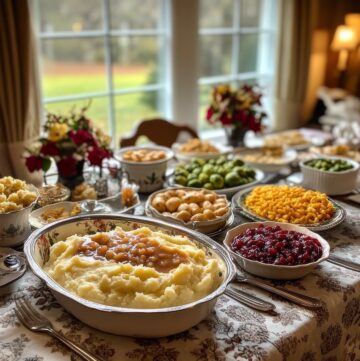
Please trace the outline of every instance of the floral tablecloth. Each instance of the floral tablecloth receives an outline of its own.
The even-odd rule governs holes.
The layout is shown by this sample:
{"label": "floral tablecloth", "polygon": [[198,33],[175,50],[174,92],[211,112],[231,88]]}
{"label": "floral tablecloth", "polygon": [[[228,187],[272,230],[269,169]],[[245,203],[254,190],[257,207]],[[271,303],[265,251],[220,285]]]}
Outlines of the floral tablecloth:
{"label": "floral tablecloth", "polygon": [[[224,296],[220,297],[214,311],[208,319],[184,333],[161,339],[134,339],[111,335],[90,328],[78,321],[60,307],[56,302],[47,288],[29,271],[19,280],[0,289],[0,361],[31,361],[78,360],[79,358],[56,340],[50,336],[29,331],[20,324],[13,311],[15,297],[25,296],[47,317],[52,321],[54,326],[68,337],[80,343],[104,360],[181,361],[265,360],[334,361],[360,361],[360,274],[325,262],[302,280],[276,283],[285,285],[290,289],[320,298],[323,302],[323,308],[315,310],[303,308],[256,289],[245,287],[249,292],[268,300],[276,304],[276,313],[267,314],[255,311]],[[346,222],[334,229],[321,234],[334,246],[334,253],[342,257],[359,262],[360,258],[360,215],[357,208],[346,205],[348,216]],[[237,216],[236,223],[245,221]],[[218,240],[222,239],[224,235],[219,235]]]}

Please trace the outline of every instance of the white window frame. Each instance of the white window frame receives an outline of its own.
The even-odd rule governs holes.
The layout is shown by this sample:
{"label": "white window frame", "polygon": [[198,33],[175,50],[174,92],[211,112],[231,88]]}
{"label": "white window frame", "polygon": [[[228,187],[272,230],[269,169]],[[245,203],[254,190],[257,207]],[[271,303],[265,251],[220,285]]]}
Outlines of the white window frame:
{"label": "white window frame", "polygon": [[[169,117],[171,113],[171,109],[165,101],[166,96],[162,93],[168,93],[169,75],[169,70],[166,68],[168,63],[169,35],[168,8],[169,0],[160,0],[161,13],[159,25],[157,29],[129,29],[123,30],[111,29],[110,18],[110,0],[102,0],[103,26],[103,30],[83,30],[78,32],[70,31],[42,32],[40,28],[39,13],[39,0],[34,0],[34,12],[37,36],[39,40],[39,54],[41,54],[40,46],[41,40],[74,39],[104,39],[104,58],[105,76],[107,84],[106,90],[102,91],[84,93],[50,97],[42,97],[42,105],[57,103],[89,99],[104,98],[108,98],[108,110],[107,108],[109,130],[111,135],[116,136],[115,96],[147,92],[158,92],[159,98],[158,110],[165,115]],[[160,82],[154,84],[118,89],[114,89],[113,78],[113,64],[115,64],[111,55],[112,46],[110,41],[114,37],[122,37],[120,36],[137,37],[142,36],[157,37],[160,41],[159,67],[163,69],[159,78]],[[117,140],[114,141],[116,146]]]}
{"label": "white window frame", "polygon": [[[232,36],[231,70],[231,74],[225,75],[199,77],[198,84],[198,90],[203,85],[216,85],[222,83],[236,83],[240,81],[252,80],[254,79],[269,82],[273,79],[274,67],[274,63],[270,66],[268,66],[266,59],[262,59],[260,54],[257,60],[257,70],[253,72],[240,72],[239,65],[240,35],[245,34],[256,34],[260,37],[265,34],[273,38],[273,44],[276,44],[276,35],[277,13],[276,0],[264,0],[261,2],[262,8],[260,13],[259,26],[255,27],[242,27],[240,23],[240,4],[241,0],[234,0],[233,19],[233,26],[224,28],[219,27],[215,28],[199,28],[199,37],[209,35],[228,35]],[[261,38],[258,44],[258,54],[266,53],[266,44]],[[272,87],[269,87],[267,96],[270,98],[272,93]],[[204,133],[208,132],[211,133],[211,130],[203,130]],[[201,118],[206,115],[200,115]],[[267,108],[270,108],[270,103]],[[264,17],[266,13],[266,19]]]}
{"label": "white window frame", "polygon": [[[275,37],[276,33],[277,13],[276,0],[262,0],[265,7],[260,14],[267,14],[267,21],[261,18],[259,23],[266,26],[248,28],[240,27],[240,0],[234,0],[234,20],[232,28],[199,28],[199,0],[160,0],[162,12],[160,26],[156,29],[144,29],[112,30],[110,26],[110,0],[103,0],[104,30],[74,32],[70,31],[56,32],[41,32],[38,27],[37,31],[39,39],[105,38],[104,47],[105,55],[104,62],[106,69],[107,89],[103,91],[73,95],[51,97],[43,98],[43,104],[55,103],[93,98],[105,97],[109,99],[108,105],[109,125],[110,134],[116,135],[116,117],[114,100],[115,96],[143,92],[158,91],[160,102],[158,108],[165,118],[180,123],[185,123],[197,129],[200,122],[198,111],[199,107],[199,90],[201,85],[215,85],[221,83],[232,83],[240,81],[253,79],[271,81],[273,77],[273,70],[267,68],[265,59],[257,65],[257,72],[240,73],[238,68],[239,64],[240,34],[268,34]],[[112,78],[111,38],[115,36],[158,36],[161,40],[159,66],[162,70],[160,81],[156,84],[120,89],[114,89]],[[201,35],[232,35],[232,64],[231,73],[227,75],[204,77],[199,77],[199,43]],[[264,43],[259,41],[259,54],[264,51]],[[37,10],[38,0],[33,0],[35,7],[35,16],[38,16]],[[270,94],[273,89],[269,89]]]}

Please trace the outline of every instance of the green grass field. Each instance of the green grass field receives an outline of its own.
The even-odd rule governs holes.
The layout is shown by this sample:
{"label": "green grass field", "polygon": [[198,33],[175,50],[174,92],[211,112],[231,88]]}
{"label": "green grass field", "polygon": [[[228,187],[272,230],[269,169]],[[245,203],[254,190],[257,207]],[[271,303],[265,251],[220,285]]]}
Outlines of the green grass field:
{"label": "green grass field", "polygon": [[[60,96],[80,95],[85,93],[106,91],[107,87],[106,80],[103,75],[95,74],[72,74],[59,75],[51,74],[46,74],[43,79],[43,96],[46,98]],[[116,126],[116,140],[131,130],[138,120],[158,115],[158,111],[151,105],[151,101],[145,101],[151,94],[139,93],[129,94],[116,96],[114,99]],[[109,129],[109,117],[108,113],[109,105],[109,97],[91,98],[91,105],[88,111],[88,115],[94,122],[98,126],[108,131]],[[146,74],[129,74],[125,76],[119,75],[114,75],[114,87],[119,89],[143,85],[146,84],[147,78]],[[74,106],[81,107],[87,104],[90,99],[65,102],[49,103],[45,104],[45,107],[48,111],[65,113]]]}
{"label": "green grass field", "polygon": [[[66,72],[61,72],[61,67],[59,67],[59,74],[53,71],[49,73],[45,73],[43,79],[43,96],[47,98],[61,96],[66,96],[77,95],[94,92],[106,91],[107,87],[106,78],[102,71],[90,72],[87,74],[78,67],[70,73],[68,68]],[[115,113],[116,125],[116,144],[121,136],[129,132],[139,120],[152,117],[160,114],[156,107],[157,92],[152,93],[139,93],[119,95],[114,98]],[[113,76],[113,83],[114,89],[124,89],[148,84],[150,73],[150,69],[139,69],[139,72],[131,72],[124,74],[115,73]],[[105,130],[109,131],[109,117],[108,113],[109,105],[109,97],[91,98],[91,105],[87,114],[95,123],[98,126]],[[44,105],[48,111],[65,113],[75,106],[80,107],[87,105],[90,99],[65,102],[48,103]],[[209,92],[211,89],[208,85],[201,88],[199,100],[200,104],[199,115],[200,120],[205,118],[205,110],[209,100]],[[200,129],[210,128],[205,121],[200,121]]]}

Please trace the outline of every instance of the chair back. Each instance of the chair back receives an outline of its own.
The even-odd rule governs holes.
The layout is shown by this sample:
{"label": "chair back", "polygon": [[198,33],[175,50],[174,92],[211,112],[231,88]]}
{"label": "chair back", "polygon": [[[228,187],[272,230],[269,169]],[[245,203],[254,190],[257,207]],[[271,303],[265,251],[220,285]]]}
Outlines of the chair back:
{"label": "chair back", "polygon": [[160,118],[155,118],[148,120],[144,120],[140,122],[129,136],[120,138],[120,147],[132,146],[136,145],[137,140],[142,136],[146,137],[152,142],[158,145],[170,147],[176,142],[179,136],[182,132],[189,134],[193,138],[198,138],[198,135],[194,129],[187,125],[176,124]]}

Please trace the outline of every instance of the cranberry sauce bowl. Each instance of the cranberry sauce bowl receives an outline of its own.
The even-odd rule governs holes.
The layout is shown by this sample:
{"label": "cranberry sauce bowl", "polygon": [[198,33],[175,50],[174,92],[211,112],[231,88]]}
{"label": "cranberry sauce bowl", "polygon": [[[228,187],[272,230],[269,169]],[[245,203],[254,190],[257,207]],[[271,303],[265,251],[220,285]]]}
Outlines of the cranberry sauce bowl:
{"label": "cranberry sauce bowl", "polygon": [[317,234],[307,229],[307,228],[284,223],[274,222],[255,222],[240,225],[228,231],[224,241],[225,246],[240,267],[251,274],[265,278],[287,280],[301,278],[310,272],[321,262],[329,257],[330,247],[327,241]]}

